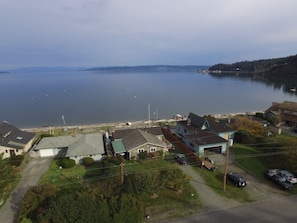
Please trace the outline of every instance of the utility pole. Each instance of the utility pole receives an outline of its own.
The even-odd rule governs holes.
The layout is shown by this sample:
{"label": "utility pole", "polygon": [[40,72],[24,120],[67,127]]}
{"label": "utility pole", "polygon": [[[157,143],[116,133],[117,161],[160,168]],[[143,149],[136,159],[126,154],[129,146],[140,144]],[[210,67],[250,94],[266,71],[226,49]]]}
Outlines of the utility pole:
{"label": "utility pole", "polygon": [[228,136],[228,139],[226,151],[225,167],[224,174],[223,189],[224,193],[226,190],[226,177],[228,168],[229,156],[229,146],[230,136]]}
{"label": "utility pole", "polygon": [[121,175],[121,185],[125,184],[124,183],[124,163],[121,163],[120,165],[121,169],[120,167]]}

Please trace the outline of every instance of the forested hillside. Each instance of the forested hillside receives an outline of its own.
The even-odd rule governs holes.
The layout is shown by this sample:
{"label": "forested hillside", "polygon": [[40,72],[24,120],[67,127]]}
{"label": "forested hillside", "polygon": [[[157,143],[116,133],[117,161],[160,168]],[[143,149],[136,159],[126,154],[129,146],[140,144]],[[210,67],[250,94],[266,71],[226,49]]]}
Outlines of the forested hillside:
{"label": "forested hillside", "polygon": [[218,64],[210,67],[209,70],[211,72],[235,72],[250,73],[254,73],[273,76],[284,76],[293,77],[297,76],[297,55],[293,56],[291,56],[283,58],[269,59],[264,60],[248,61],[238,62],[231,64]]}

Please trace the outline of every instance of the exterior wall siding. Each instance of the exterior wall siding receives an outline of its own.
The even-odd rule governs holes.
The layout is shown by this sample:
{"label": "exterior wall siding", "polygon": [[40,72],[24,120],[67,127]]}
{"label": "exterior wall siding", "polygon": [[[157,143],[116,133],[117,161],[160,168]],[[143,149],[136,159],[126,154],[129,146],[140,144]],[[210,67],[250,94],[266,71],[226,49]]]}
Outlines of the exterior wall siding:
{"label": "exterior wall siding", "polygon": [[151,149],[154,148],[156,152],[157,151],[164,151],[164,148],[166,147],[161,147],[156,145],[148,144],[144,144],[144,145],[137,147],[132,150],[131,150],[127,153],[129,153],[129,159],[139,158],[138,157],[139,151],[146,151],[148,154],[151,153]]}

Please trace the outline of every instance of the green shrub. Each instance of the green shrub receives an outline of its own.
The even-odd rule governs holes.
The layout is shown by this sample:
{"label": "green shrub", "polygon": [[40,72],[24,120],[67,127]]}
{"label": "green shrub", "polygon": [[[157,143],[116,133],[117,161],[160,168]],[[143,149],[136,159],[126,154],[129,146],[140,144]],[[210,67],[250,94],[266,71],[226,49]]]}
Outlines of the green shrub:
{"label": "green shrub", "polygon": [[24,155],[18,155],[16,156],[11,156],[9,163],[12,165],[16,166],[20,166],[20,165],[24,159]]}
{"label": "green shrub", "polygon": [[119,155],[118,155],[108,158],[108,161],[116,165],[118,165],[122,163],[123,162],[123,158]]}
{"label": "green shrub", "polygon": [[63,158],[61,162],[62,167],[65,168],[71,168],[75,166],[75,160],[74,160],[67,158]]}
{"label": "green shrub", "polygon": [[90,157],[85,157],[81,160],[83,160],[83,164],[87,166],[89,166],[93,164],[94,163],[94,159]]}
{"label": "green shrub", "polygon": [[148,158],[148,154],[147,151],[143,151],[145,152],[140,152],[139,155],[139,159],[142,160],[146,160]]}

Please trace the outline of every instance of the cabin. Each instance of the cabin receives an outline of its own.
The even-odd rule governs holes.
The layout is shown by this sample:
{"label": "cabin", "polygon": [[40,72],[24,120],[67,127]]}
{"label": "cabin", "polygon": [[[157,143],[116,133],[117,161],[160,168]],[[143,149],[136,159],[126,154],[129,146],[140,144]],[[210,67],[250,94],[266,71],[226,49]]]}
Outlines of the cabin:
{"label": "cabin", "polygon": [[162,133],[161,128],[145,128],[141,129],[127,129],[115,130],[112,134],[112,147],[115,155],[119,154],[130,160],[131,159],[138,159],[139,154],[142,152],[146,152],[150,155],[153,155],[155,152],[160,151],[164,152],[167,148],[167,144],[162,141],[163,134]]}

